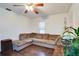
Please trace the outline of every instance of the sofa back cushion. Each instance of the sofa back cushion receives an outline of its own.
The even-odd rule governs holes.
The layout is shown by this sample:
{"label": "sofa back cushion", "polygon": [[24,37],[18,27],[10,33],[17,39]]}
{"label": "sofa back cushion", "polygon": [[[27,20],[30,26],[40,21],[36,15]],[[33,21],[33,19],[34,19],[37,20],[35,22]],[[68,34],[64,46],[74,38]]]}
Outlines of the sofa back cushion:
{"label": "sofa back cushion", "polygon": [[40,39],[42,39],[43,35],[38,33],[35,35],[35,38]]}
{"label": "sofa back cushion", "polygon": [[44,39],[48,40],[49,38],[49,34],[41,34],[43,35],[42,39]]}
{"label": "sofa back cushion", "polygon": [[30,36],[31,38],[35,38],[36,34],[37,33],[31,33]]}
{"label": "sofa back cushion", "polygon": [[30,33],[23,33],[19,35],[19,39],[22,40],[29,38],[30,38]]}
{"label": "sofa back cushion", "polygon": [[49,35],[49,40],[51,40],[56,41],[56,39],[60,39],[60,35]]}

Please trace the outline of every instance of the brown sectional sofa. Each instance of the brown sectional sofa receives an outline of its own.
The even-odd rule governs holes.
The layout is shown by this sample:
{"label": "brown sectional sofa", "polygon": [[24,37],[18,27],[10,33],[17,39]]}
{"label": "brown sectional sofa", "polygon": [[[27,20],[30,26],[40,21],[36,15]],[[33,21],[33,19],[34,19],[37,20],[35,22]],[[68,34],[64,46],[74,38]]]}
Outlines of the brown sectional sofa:
{"label": "brown sectional sofa", "polygon": [[57,35],[47,34],[33,33],[21,33],[19,36],[19,40],[17,41],[15,41],[14,46],[14,50],[17,50],[18,51],[32,44],[33,44],[45,47],[50,48],[54,48],[54,47],[58,42],[60,39],[60,35]]}

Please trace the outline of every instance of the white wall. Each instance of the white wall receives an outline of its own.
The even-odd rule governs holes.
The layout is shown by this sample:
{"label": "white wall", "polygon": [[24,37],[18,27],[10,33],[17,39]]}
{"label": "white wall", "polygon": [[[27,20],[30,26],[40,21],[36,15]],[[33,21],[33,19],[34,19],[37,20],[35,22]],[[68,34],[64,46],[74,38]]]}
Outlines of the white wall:
{"label": "white wall", "polygon": [[74,25],[73,23],[74,27],[78,27],[79,25],[79,3],[76,3],[72,5],[73,7],[72,6],[73,14],[73,21]]}
{"label": "white wall", "polygon": [[71,6],[67,14],[68,18],[67,26],[73,26],[73,13],[72,6]]}
{"label": "white wall", "polygon": [[32,19],[32,32],[39,33],[39,23],[41,18],[34,18],[36,19]]}
{"label": "white wall", "polygon": [[46,21],[45,22],[45,33],[54,34],[58,34],[62,35],[64,28],[64,19],[66,16],[68,22],[68,17],[67,13],[59,13],[61,14],[50,15],[48,18],[44,19],[43,19],[40,17],[32,20],[32,25],[33,29],[32,27],[32,32],[36,32],[39,33],[39,28],[38,25],[39,27],[39,22],[42,20]]}
{"label": "white wall", "polygon": [[58,34],[62,35],[64,28],[64,18],[66,17],[67,19],[67,14],[65,13],[60,13],[62,14],[57,14],[49,16],[45,21],[46,23],[46,33],[54,34]]}
{"label": "white wall", "polygon": [[70,9],[68,13],[69,19],[70,19],[72,20],[68,23],[71,23],[73,27],[78,27],[79,25],[79,3],[73,3],[71,8]]}
{"label": "white wall", "polygon": [[18,40],[18,37],[19,33],[26,32],[31,32],[31,28],[30,30],[31,26],[31,20],[25,16],[23,16],[19,14],[13,13],[12,11],[8,11],[0,8],[0,40],[3,39],[5,39],[10,38],[14,40]]}

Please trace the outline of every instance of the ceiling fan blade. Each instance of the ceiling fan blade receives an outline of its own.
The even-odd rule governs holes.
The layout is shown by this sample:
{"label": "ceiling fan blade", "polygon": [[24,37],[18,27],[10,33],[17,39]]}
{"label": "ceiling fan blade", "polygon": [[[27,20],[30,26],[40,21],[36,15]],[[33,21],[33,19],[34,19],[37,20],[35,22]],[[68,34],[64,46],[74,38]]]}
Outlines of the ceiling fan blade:
{"label": "ceiling fan blade", "polygon": [[6,10],[11,11],[13,11],[11,9],[7,8],[6,9]]}
{"label": "ceiling fan blade", "polygon": [[26,9],[24,13],[27,13],[29,11],[27,10]]}
{"label": "ceiling fan blade", "polygon": [[44,18],[44,19],[48,17],[48,14],[44,11],[40,9],[36,8],[33,9],[36,10],[40,16],[40,17]]}
{"label": "ceiling fan blade", "polygon": [[34,12],[37,14],[39,14],[39,12],[37,11]]}
{"label": "ceiling fan blade", "polygon": [[33,5],[37,6],[44,6],[44,4],[42,3],[38,3]]}
{"label": "ceiling fan blade", "polygon": [[34,9],[33,11],[35,14],[39,14],[39,12],[38,11]]}
{"label": "ceiling fan blade", "polygon": [[23,5],[12,5],[15,6],[25,6]]}

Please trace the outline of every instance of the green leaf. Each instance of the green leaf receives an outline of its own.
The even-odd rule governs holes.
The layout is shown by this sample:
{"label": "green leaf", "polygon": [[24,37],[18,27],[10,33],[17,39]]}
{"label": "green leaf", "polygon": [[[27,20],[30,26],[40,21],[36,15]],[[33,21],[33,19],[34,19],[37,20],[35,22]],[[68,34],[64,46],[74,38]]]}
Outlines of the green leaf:
{"label": "green leaf", "polygon": [[78,28],[78,37],[79,35],[79,26]]}
{"label": "green leaf", "polygon": [[73,29],[77,36],[77,33],[78,35],[77,29],[76,29],[72,27],[69,28]]}

